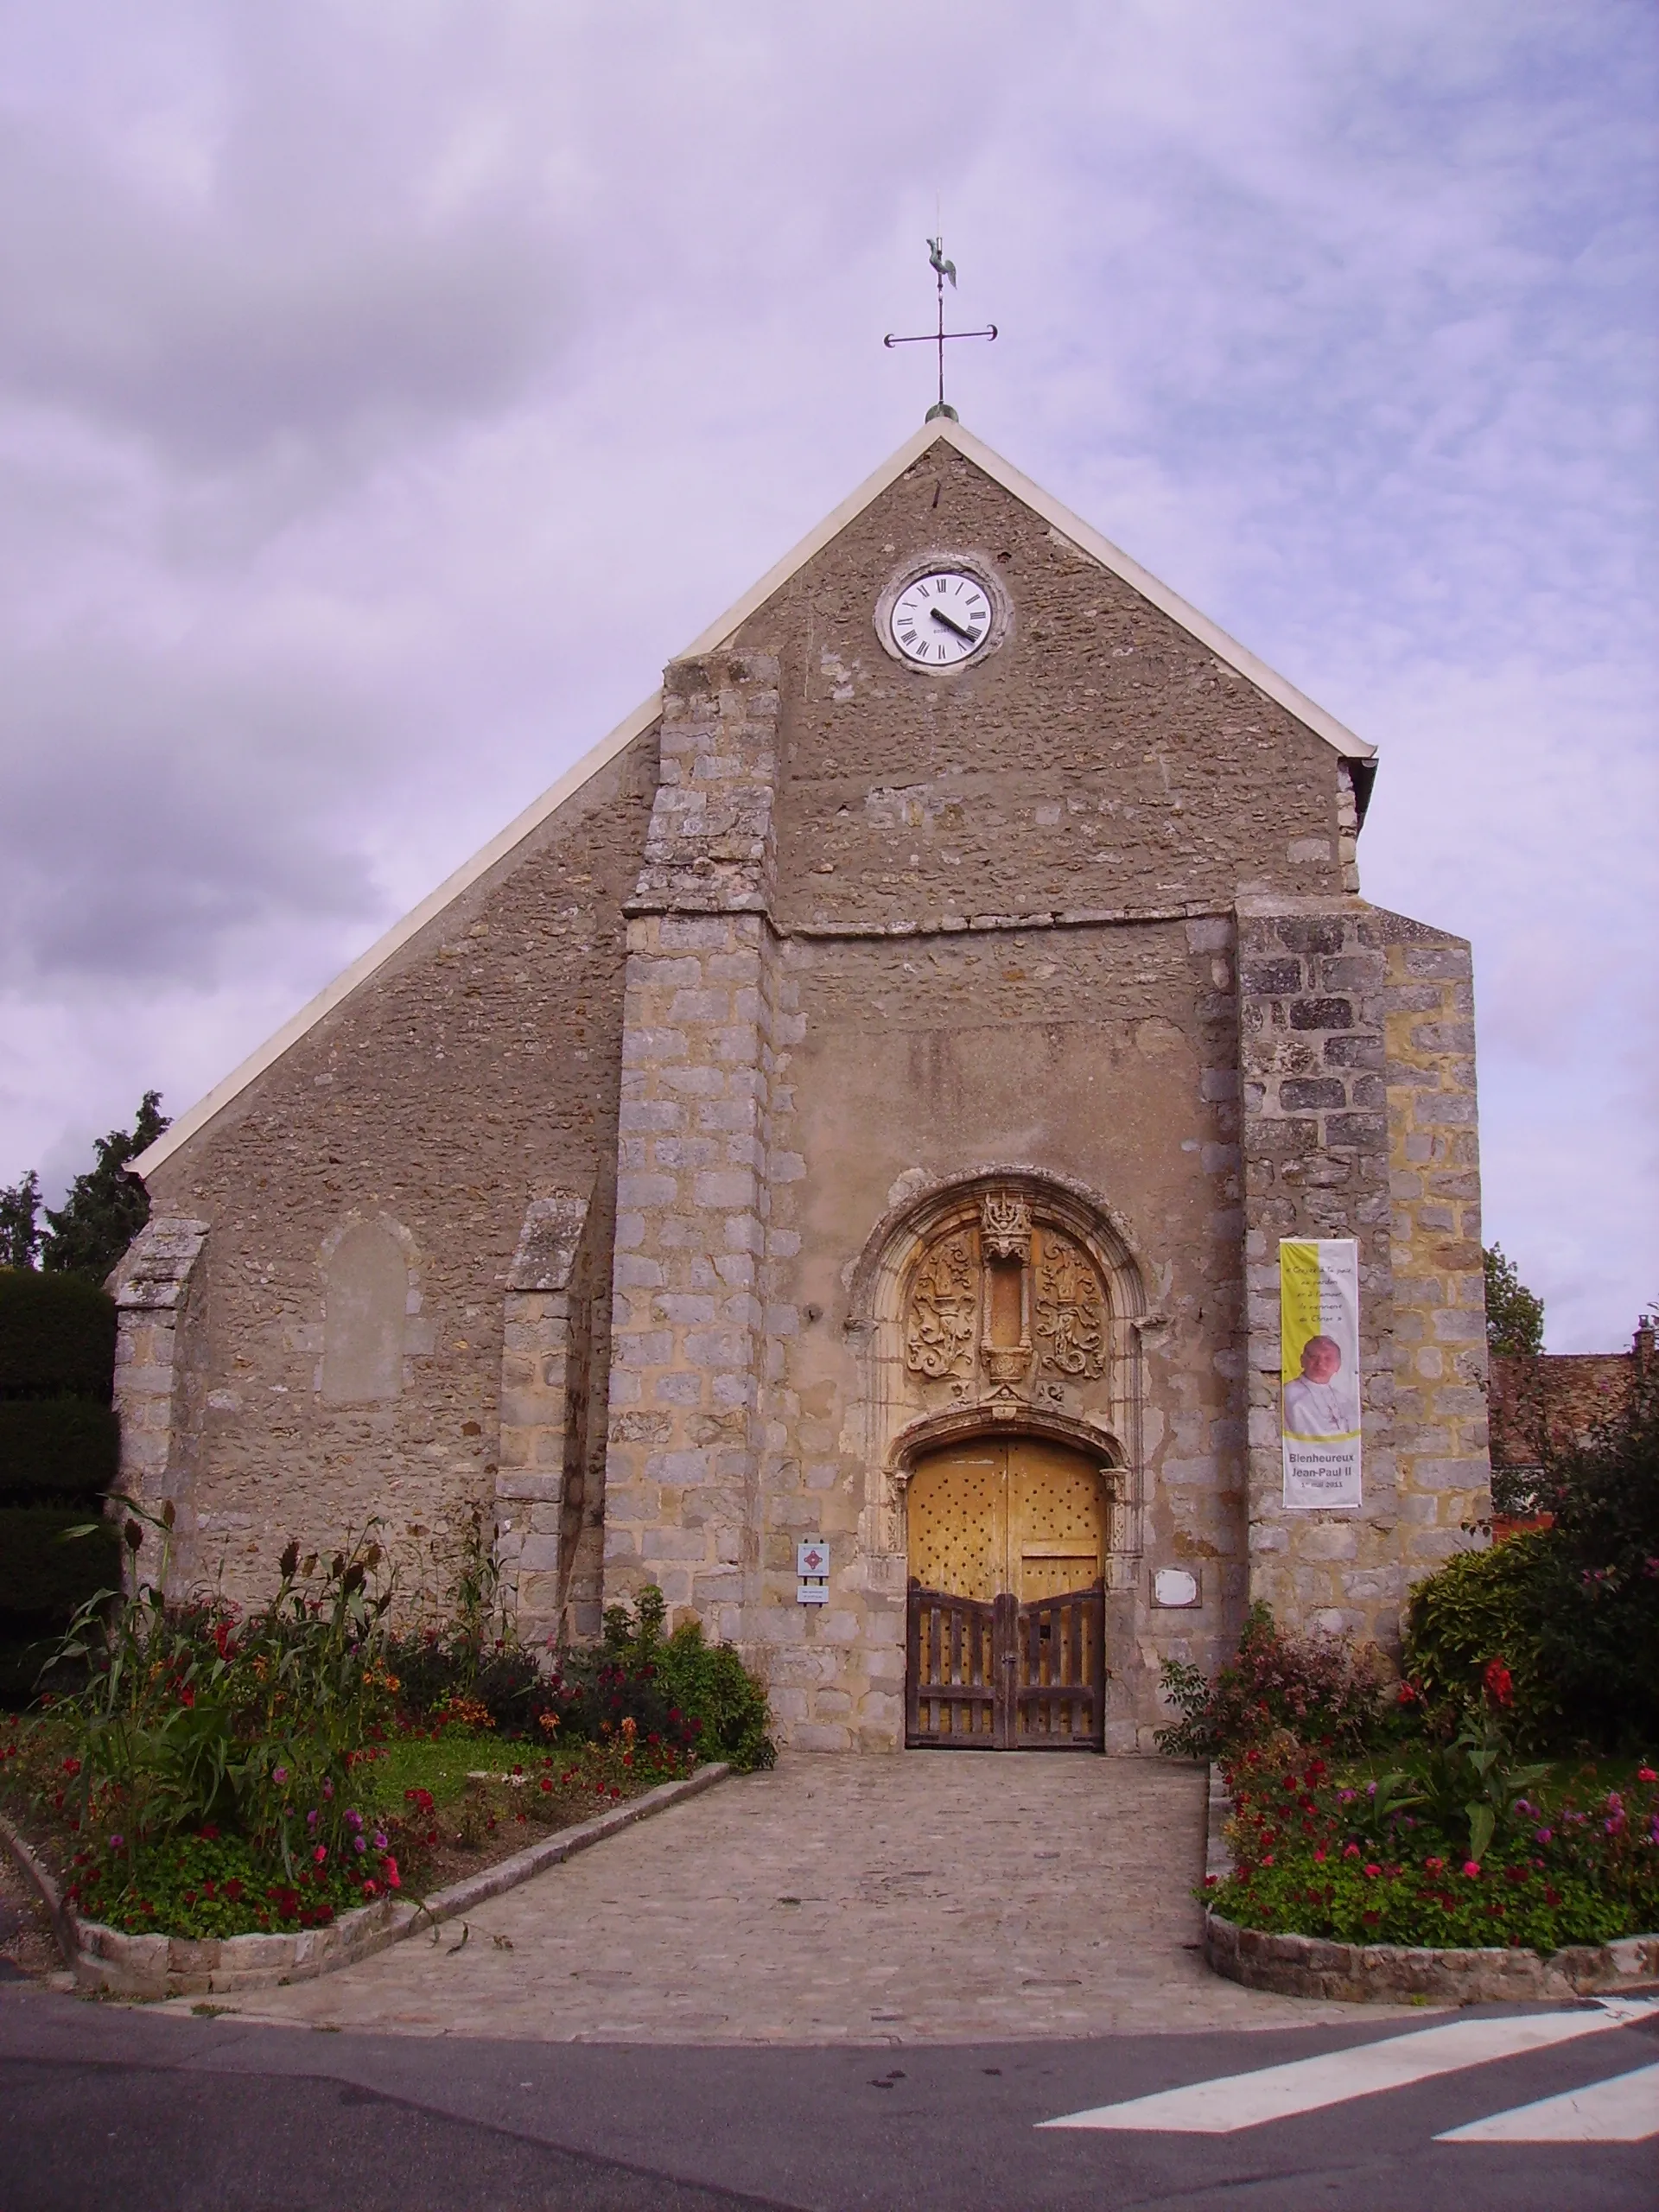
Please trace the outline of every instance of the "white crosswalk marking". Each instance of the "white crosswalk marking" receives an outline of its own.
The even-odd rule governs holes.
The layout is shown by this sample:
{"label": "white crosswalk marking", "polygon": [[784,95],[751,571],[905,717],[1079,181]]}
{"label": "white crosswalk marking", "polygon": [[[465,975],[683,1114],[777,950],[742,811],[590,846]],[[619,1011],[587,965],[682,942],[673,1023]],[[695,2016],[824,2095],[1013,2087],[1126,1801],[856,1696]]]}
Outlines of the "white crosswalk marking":
{"label": "white crosswalk marking", "polygon": [[1659,2135],[1659,2063],[1580,2088],[1491,2115],[1437,2136],[1436,2141],[1533,2143],[1577,2141],[1637,2142]]}
{"label": "white crosswalk marking", "polygon": [[1626,2018],[1611,2009],[1464,2019],[1341,2051],[1179,2088],[1039,2123],[1043,2127],[1206,2133],[1230,2133],[1620,2027]]}

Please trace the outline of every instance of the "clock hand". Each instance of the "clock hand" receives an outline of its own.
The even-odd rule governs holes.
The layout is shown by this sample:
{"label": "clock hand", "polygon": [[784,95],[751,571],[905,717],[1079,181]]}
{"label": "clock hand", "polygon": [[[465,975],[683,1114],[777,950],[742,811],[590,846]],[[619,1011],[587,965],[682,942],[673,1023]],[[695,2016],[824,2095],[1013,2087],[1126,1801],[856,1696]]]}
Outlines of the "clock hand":
{"label": "clock hand", "polygon": [[931,619],[954,632],[957,636],[971,643],[977,642],[978,632],[960,624],[937,607],[933,607],[929,609]]}

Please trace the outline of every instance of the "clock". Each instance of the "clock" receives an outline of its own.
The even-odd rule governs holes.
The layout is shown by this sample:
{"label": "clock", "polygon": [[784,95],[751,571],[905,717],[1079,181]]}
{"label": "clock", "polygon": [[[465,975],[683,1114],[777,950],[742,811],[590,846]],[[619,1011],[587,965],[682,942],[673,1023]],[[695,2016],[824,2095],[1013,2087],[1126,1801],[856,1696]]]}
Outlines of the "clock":
{"label": "clock", "polygon": [[942,669],[958,665],[977,652],[991,632],[995,610],[989,589],[975,574],[958,567],[931,568],[906,583],[895,596],[887,617],[887,640],[898,658],[918,668]]}

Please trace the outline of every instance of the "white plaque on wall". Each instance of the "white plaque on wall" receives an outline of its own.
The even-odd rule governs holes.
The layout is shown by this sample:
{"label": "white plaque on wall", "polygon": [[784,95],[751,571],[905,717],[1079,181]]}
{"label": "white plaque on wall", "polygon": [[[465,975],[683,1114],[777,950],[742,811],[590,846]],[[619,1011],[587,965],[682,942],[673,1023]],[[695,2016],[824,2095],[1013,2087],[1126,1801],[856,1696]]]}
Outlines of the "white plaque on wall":
{"label": "white plaque on wall", "polygon": [[1173,1567],[1162,1567],[1155,1570],[1153,1578],[1153,1600],[1156,1606],[1168,1608],[1192,1607],[1201,1603],[1198,1577],[1190,1570]]}

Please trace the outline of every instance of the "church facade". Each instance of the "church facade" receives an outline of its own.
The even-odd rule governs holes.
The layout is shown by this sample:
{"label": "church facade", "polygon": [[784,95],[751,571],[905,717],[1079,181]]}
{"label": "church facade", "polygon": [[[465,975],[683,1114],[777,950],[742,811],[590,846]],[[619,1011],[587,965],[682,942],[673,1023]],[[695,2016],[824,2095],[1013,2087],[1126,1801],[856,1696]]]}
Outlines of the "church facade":
{"label": "church facade", "polygon": [[[505,1601],[526,1638],[581,1638],[646,1581],[743,1649],[766,1680],[781,1738],[801,1747],[893,1750],[909,1741],[1146,1745],[1165,1657],[1219,1658],[1257,1597],[1285,1621],[1396,1643],[1403,1600],[1487,1507],[1484,1333],[1471,965],[1464,941],[1363,901],[1356,861],[1374,753],[955,423],[928,425],[665,674],[662,691],[143,1156],[153,1217],[116,1277],[125,1487],[178,1513],[177,1579],[257,1594],[289,1535],[319,1547],[373,1517],[395,1558],[452,1535],[476,1507],[493,1529]],[[1287,1509],[1281,1467],[1278,1245],[1287,1236],[1357,1240],[1363,1495],[1355,1509]]]}

